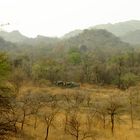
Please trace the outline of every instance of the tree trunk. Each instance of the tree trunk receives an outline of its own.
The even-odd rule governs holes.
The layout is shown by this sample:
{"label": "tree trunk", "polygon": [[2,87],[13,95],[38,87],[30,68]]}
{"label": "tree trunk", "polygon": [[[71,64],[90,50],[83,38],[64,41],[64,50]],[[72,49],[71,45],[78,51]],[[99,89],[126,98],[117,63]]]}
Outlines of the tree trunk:
{"label": "tree trunk", "polygon": [[48,140],[49,128],[49,126],[47,126],[46,135],[45,140]]}
{"label": "tree trunk", "polygon": [[25,115],[26,117],[25,112],[24,110],[24,113],[23,118],[21,126],[21,130],[23,130],[25,119]]}
{"label": "tree trunk", "polygon": [[103,127],[105,130],[106,126],[106,118],[104,114],[103,116]]}
{"label": "tree trunk", "polygon": [[66,113],[65,118],[65,127],[64,130],[66,134],[67,128],[68,116]]}
{"label": "tree trunk", "polygon": [[14,124],[15,134],[17,134],[17,132],[16,121]]}
{"label": "tree trunk", "polygon": [[118,76],[119,76],[118,83],[118,87],[120,90],[121,86],[121,70],[119,70]]}
{"label": "tree trunk", "polygon": [[78,140],[79,139],[77,135],[76,138],[76,140]]}
{"label": "tree trunk", "polygon": [[114,114],[111,114],[111,129],[113,135],[114,133]]}
{"label": "tree trunk", "polygon": [[130,109],[131,121],[131,128],[133,129],[134,124],[133,115],[133,108],[132,101],[130,101],[130,107],[131,105]]}
{"label": "tree trunk", "polygon": [[77,126],[77,131],[76,140],[79,140],[79,128]]}
{"label": "tree trunk", "polygon": [[35,130],[37,126],[37,116],[35,116],[34,128]]}

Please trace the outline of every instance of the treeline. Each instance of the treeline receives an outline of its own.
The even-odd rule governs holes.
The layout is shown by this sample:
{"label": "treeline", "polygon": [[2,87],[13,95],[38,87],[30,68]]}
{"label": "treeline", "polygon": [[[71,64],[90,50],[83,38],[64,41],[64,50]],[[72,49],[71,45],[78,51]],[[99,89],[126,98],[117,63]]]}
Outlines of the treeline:
{"label": "treeline", "polygon": [[[110,52],[110,50],[105,50],[105,53],[101,50],[92,50],[88,51],[86,46],[83,46],[79,47],[70,47],[68,51],[66,52],[61,56],[57,56],[57,52],[47,56],[43,55],[42,57],[37,57],[33,59],[30,55],[20,55],[16,57],[14,56],[10,61],[12,69],[12,78],[13,76],[12,82],[16,83],[17,79],[18,80],[17,84],[20,84],[20,81],[22,82],[26,80],[31,81],[35,84],[41,84],[49,82],[52,84],[56,82],[57,81],[71,81],[81,83],[85,83],[103,85],[112,85],[116,86],[121,89],[128,89],[129,87],[134,85],[139,82],[140,62],[140,53],[136,50],[132,49],[128,49],[124,52],[121,53],[121,51],[117,52]],[[16,85],[17,87],[21,85],[17,85]]]}

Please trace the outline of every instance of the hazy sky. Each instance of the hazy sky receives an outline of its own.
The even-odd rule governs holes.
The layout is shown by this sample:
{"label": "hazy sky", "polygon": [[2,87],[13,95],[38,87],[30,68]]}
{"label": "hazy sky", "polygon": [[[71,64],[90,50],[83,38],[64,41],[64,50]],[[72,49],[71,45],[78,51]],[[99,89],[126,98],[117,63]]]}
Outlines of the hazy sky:
{"label": "hazy sky", "polygon": [[49,36],[60,36],[72,30],[77,29],[81,29],[98,24],[107,23],[111,22],[112,23],[129,20],[133,19],[140,20],[140,0],[0,0],[0,24],[10,22],[11,25],[4,28],[4,29],[9,31],[14,30],[18,30],[25,35],[34,37],[38,34]]}

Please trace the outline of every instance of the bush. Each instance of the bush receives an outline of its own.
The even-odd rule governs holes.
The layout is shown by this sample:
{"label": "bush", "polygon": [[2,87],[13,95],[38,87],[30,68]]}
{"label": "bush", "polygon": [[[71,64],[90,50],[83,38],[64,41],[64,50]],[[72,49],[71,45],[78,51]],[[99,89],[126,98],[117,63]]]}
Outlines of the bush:
{"label": "bush", "polygon": [[127,89],[131,86],[133,86],[137,83],[138,79],[138,78],[135,74],[131,73],[128,73],[124,74],[121,78],[121,89]]}

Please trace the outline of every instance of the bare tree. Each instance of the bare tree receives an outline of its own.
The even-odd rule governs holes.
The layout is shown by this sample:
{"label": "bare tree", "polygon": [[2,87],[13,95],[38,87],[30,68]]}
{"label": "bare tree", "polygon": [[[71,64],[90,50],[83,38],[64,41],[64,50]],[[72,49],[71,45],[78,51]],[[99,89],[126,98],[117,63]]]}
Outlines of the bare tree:
{"label": "bare tree", "polygon": [[86,116],[87,122],[86,121],[87,127],[87,129],[90,133],[92,130],[93,123],[95,116],[96,118],[97,111],[95,110],[90,109],[86,112]]}
{"label": "bare tree", "polygon": [[106,124],[108,113],[106,110],[106,101],[105,103],[102,99],[100,102],[95,104],[94,109],[96,111],[96,115],[97,119],[98,119],[102,122],[104,130],[106,128]]}
{"label": "bare tree", "polygon": [[111,126],[111,130],[112,134],[114,134],[115,120],[116,116],[118,116],[122,111],[122,107],[123,107],[121,103],[120,102],[120,98],[117,96],[110,96],[108,100],[106,109],[107,113],[110,117]]}
{"label": "bare tree", "polygon": [[34,129],[38,128],[37,127],[37,121],[39,116],[39,112],[40,110],[43,106],[44,105],[42,101],[41,100],[41,96],[38,96],[38,94],[33,94],[31,98],[31,104],[30,109],[31,107],[31,115],[33,115],[34,119]]}
{"label": "bare tree", "polygon": [[48,140],[49,132],[51,126],[55,126],[54,125],[53,123],[57,113],[58,113],[58,110],[52,109],[54,110],[48,111],[47,112],[44,116],[44,118],[46,125],[46,133],[45,140]]}
{"label": "bare tree", "polygon": [[46,126],[46,133],[45,140],[48,140],[49,132],[51,126],[54,126],[54,122],[55,118],[59,111],[58,105],[57,102],[56,97],[57,96],[54,95],[50,96],[50,100],[48,100],[48,101],[45,106],[45,110],[46,110],[42,116],[43,116],[43,121],[45,122]]}
{"label": "bare tree", "polygon": [[69,114],[69,115],[66,125],[66,133],[70,135],[76,139],[77,140],[83,140],[89,138],[93,138],[93,136],[94,136],[92,132],[91,132],[85,128],[84,129],[84,124],[82,119],[81,118],[81,114],[76,114],[73,113]]}
{"label": "bare tree", "polygon": [[129,97],[130,111],[131,125],[132,130],[134,126],[134,109],[133,111],[134,105],[133,106],[134,95],[133,97],[132,92],[130,92]]}
{"label": "bare tree", "polygon": [[12,102],[14,99],[11,95],[11,91],[10,89],[5,87],[6,88],[0,87],[0,139],[4,140],[7,139],[8,139],[8,135],[12,133],[16,133],[17,128],[15,124],[15,119],[13,113]]}
{"label": "bare tree", "polygon": [[84,113],[83,109],[81,108],[84,108],[85,99],[85,95],[82,93],[78,91],[76,91],[72,94],[69,94],[65,95],[65,113],[66,111],[65,120],[65,133],[72,136],[73,137],[77,140],[83,140],[87,138],[92,137],[92,135],[90,131],[89,132],[89,128],[87,131],[87,126],[85,129],[84,124],[86,124],[86,121],[83,122],[82,117]]}
{"label": "bare tree", "polygon": [[81,125],[78,120],[76,116],[74,115],[72,116],[70,116],[69,121],[68,119],[66,124],[67,128],[66,126],[66,132],[72,136],[75,137],[76,140],[79,140],[79,137],[80,133],[79,135],[80,131],[80,127]]}
{"label": "bare tree", "polygon": [[13,85],[15,90],[15,93],[18,95],[20,91],[20,89],[22,86],[26,76],[22,69],[20,68],[18,68],[14,70],[13,71],[10,81]]}
{"label": "bare tree", "polygon": [[134,119],[135,119],[137,114],[140,114],[138,113],[139,111],[139,92],[134,90],[129,90],[128,92],[129,106],[129,110],[131,123],[131,127],[133,130],[134,126]]}
{"label": "bare tree", "polygon": [[83,103],[85,99],[85,96],[79,92],[69,93],[70,92],[66,93],[67,94],[63,95],[64,99],[63,104],[64,104],[63,108],[65,111],[65,128],[64,129],[66,133],[66,126],[68,119],[69,113],[70,115],[73,111],[76,115],[77,111],[81,110],[80,109],[80,107]]}
{"label": "bare tree", "polygon": [[32,109],[31,111],[31,98],[30,94],[30,93],[23,96],[19,99],[18,104],[19,105],[22,116],[21,119],[21,130],[23,130],[25,122],[27,116],[31,115],[32,111],[31,113]]}

